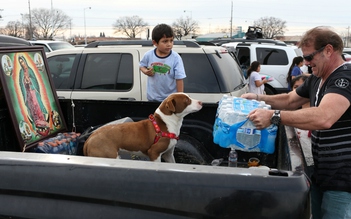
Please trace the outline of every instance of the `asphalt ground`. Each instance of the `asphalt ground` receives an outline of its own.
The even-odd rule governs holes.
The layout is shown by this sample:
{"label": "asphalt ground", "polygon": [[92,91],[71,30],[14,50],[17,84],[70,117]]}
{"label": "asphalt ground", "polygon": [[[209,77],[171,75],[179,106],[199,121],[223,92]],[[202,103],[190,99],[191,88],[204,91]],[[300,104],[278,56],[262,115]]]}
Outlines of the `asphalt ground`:
{"label": "asphalt ground", "polygon": [[304,130],[298,129],[297,128],[295,129],[299,137],[301,145],[305,158],[306,162],[308,167],[313,166],[313,160],[311,148],[311,139],[312,138],[308,137],[308,130]]}

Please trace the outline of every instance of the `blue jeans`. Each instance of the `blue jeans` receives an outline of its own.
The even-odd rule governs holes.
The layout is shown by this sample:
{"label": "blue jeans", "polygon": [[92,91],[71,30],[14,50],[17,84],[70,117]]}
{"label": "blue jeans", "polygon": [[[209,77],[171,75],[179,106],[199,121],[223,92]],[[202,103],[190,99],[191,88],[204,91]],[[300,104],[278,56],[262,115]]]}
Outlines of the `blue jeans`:
{"label": "blue jeans", "polygon": [[312,208],[312,213],[313,219],[351,219],[351,193],[347,192],[339,191],[322,191],[317,187],[313,185],[311,186]]}

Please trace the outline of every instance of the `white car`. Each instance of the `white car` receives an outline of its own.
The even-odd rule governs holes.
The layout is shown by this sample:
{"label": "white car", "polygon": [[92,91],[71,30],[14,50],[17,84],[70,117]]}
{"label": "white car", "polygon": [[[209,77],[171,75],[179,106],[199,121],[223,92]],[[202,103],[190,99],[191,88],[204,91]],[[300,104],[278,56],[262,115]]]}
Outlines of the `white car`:
{"label": "white car", "polygon": [[288,84],[286,80],[287,74],[293,60],[296,56],[302,56],[302,52],[298,47],[294,46],[287,45],[283,42],[269,39],[255,39],[253,40],[239,39],[235,42],[226,42],[225,40],[217,42],[216,43],[226,48],[230,51],[234,52],[237,56],[244,73],[245,73],[250,65],[254,61],[259,61],[261,65],[261,69],[260,73],[263,76],[268,76],[273,79],[269,83],[265,85],[265,90],[267,94],[283,93],[288,91]]}
{"label": "white car", "polygon": [[344,48],[343,50],[343,54],[344,53],[351,55],[351,48]]}
{"label": "white car", "polygon": [[57,50],[66,49],[70,49],[75,48],[73,45],[65,41],[61,41],[45,40],[33,40],[35,41],[30,41],[31,44],[37,46],[43,46],[44,48],[45,53],[48,53]]}

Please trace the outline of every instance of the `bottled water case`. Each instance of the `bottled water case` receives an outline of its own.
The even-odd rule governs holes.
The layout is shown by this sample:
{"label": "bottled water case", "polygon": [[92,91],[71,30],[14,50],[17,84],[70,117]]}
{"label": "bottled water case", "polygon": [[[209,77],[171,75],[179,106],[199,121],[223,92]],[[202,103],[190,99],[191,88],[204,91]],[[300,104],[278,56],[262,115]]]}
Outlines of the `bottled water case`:
{"label": "bottled water case", "polygon": [[269,109],[272,108],[263,101],[249,100],[242,98],[224,95],[220,101],[217,110],[215,122],[213,128],[213,133],[214,143],[218,144],[222,147],[249,152],[263,152],[269,154],[274,153],[275,147],[275,141],[278,128],[275,124],[259,131],[247,117],[248,113],[257,108]]}

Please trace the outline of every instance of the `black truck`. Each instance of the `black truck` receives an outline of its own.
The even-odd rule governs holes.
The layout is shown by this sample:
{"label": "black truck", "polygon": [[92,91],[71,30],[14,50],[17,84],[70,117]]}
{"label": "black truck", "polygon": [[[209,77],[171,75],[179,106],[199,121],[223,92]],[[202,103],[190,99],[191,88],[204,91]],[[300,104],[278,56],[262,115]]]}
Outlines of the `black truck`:
{"label": "black truck", "polygon": [[[213,129],[218,103],[205,103],[200,111],[186,116],[182,125],[180,137],[175,150],[176,163],[154,162],[134,159],[128,156],[124,159],[95,158],[82,156],[81,148],[86,138],[82,134],[79,141],[77,154],[71,155],[37,153],[34,146],[22,152],[12,121],[9,109],[4,97],[0,95],[0,218],[121,218],[255,218],[286,218],[310,218],[310,182],[306,173],[306,164],[301,147],[293,127],[279,126],[273,154],[238,151],[238,167],[229,167],[227,162],[230,149],[223,148],[213,142]],[[59,103],[68,132],[84,133],[109,122],[128,118],[134,121],[145,119],[158,108],[158,103],[142,101],[124,101],[60,99]],[[0,36],[0,46],[28,45],[23,40],[9,41],[7,36]],[[252,157],[259,158],[262,167],[248,168],[248,160]],[[220,164],[212,165],[217,160],[223,160]]]}
{"label": "black truck", "polygon": [[[228,157],[229,149],[223,148],[213,143],[212,131],[218,104],[208,103],[198,112],[185,117],[175,152],[176,164],[162,162],[160,163],[141,160],[95,158],[81,156],[79,152],[75,155],[46,154],[30,152],[20,152],[11,127],[12,123],[6,107],[1,108],[1,120],[0,131],[1,135],[0,170],[1,179],[0,184],[0,215],[4,218],[278,218],[310,218],[310,208],[309,180],[305,173],[305,162],[299,141],[292,127],[280,126],[276,142],[276,151],[272,154],[238,151],[238,168],[228,167],[226,162]],[[157,108],[158,103],[138,101],[118,101],[72,100],[60,100],[60,105],[69,130],[82,133],[90,127],[95,127],[108,122],[128,117],[134,121],[144,119]],[[270,169],[248,168],[247,164],[249,157],[258,157],[263,165]],[[218,166],[211,165],[212,161],[223,158],[223,163]]]}

